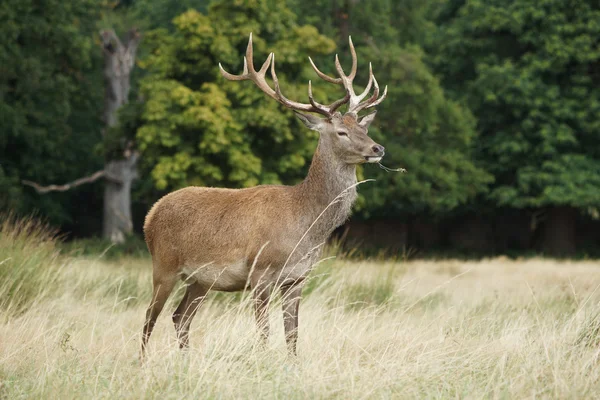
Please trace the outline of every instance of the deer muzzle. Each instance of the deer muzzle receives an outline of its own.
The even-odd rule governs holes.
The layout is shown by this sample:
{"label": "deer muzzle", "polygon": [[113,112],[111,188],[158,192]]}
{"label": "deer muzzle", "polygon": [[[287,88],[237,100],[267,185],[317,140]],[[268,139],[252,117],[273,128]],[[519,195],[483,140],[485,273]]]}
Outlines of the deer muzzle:
{"label": "deer muzzle", "polygon": [[382,146],[378,144],[374,144],[371,148],[371,152],[372,151],[374,155],[365,156],[365,160],[369,163],[376,163],[380,161],[382,161],[381,160],[385,154],[385,148]]}

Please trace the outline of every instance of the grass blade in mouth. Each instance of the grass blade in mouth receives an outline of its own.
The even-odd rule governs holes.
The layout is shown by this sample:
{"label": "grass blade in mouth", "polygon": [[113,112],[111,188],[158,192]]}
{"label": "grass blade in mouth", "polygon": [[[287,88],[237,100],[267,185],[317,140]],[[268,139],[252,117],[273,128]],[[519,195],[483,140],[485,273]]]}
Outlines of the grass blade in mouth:
{"label": "grass blade in mouth", "polygon": [[386,171],[387,172],[399,172],[406,173],[407,171],[406,169],[402,168],[397,168],[395,169],[389,168],[385,166],[379,162],[378,164],[380,168]]}

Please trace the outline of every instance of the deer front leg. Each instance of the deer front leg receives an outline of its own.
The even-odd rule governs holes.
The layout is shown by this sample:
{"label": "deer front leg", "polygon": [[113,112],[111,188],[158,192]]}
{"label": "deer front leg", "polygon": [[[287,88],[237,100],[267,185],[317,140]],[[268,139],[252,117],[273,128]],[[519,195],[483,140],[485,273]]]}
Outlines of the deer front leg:
{"label": "deer front leg", "polygon": [[284,329],[286,341],[289,353],[293,355],[297,355],[296,348],[298,333],[298,323],[299,305],[301,298],[302,285],[298,284],[294,284],[282,287],[282,302],[284,325]]}

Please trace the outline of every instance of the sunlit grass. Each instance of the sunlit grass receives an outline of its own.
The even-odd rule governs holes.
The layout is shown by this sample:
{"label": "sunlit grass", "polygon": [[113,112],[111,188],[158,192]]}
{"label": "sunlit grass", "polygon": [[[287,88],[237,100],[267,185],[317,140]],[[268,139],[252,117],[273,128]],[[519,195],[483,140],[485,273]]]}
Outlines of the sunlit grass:
{"label": "sunlit grass", "polygon": [[56,282],[60,272],[61,267],[57,259],[59,252],[56,245],[55,233],[42,223],[34,219],[19,219],[9,214],[0,214],[0,309],[6,316],[21,313],[36,302],[41,302],[53,293],[57,286]]}
{"label": "sunlit grass", "polygon": [[[478,262],[436,261],[387,262],[334,260],[321,264],[314,273],[301,307],[299,357],[288,358],[284,343],[280,307],[276,299],[271,308],[272,338],[265,348],[255,330],[251,303],[246,295],[213,294],[196,317],[191,332],[191,349],[186,353],[179,352],[171,319],[174,300],[167,306],[150,341],[148,358],[144,366],[138,361],[139,342],[145,309],[150,299],[150,259],[137,257],[104,259],[92,256],[69,258],[56,256],[50,245],[43,241],[2,250],[3,257],[20,261],[15,265],[31,265],[10,282],[41,272],[55,274],[43,288],[26,293],[45,293],[38,301],[26,301],[17,314],[12,307],[3,307],[0,328],[0,398],[305,398],[594,398],[600,389],[600,371],[598,365],[600,330],[598,321],[600,270],[595,262],[562,262],[538,259],[519,261],[497,258]],[[38,255],[48,245],[47,256]]]}

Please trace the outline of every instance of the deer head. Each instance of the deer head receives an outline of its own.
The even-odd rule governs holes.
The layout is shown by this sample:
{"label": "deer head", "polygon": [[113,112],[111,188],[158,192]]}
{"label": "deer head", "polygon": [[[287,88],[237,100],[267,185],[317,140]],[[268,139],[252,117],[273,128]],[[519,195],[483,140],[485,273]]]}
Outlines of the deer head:
{"label": "deer head", "polygon": [[[359,112],[375,107],[383,101],[387,94],[387,85],[379,98],[379,86],[373,74],[371,63],[369,67],[369,81],[364,91],[358,95],[354,92],[353,83],[357,70],[357,55],[350,37],[349,42],[352,59],[352,66],[350,74],[346,76],[336,54],[335,65],[339,77],[334,78],[323,73],[318,69],[309,56],[309,61],[319,77],[328,82],[340,85],[345,89],[345,96],[328,105],[318,103],[313,97],[311,80],[308,84],[308,94],[309,104],[296,102],[288,99],[282,94],[275,70],[275,55],[271,52],[258,72],[254,67],[253,56],[252,33],[249,40],[244,61],[244,69],[242,75],[234,75],[226,72],[219,62],[220,71],[225,78],[232,81],[250,80],[256,84],[263,92],[283,105],[295,111],[300,120],[309,128],[320,133],[321,137],[321,143],[325,143],[329,153],[339,161],[350,165],[379,162],[384,155],[384,147],[374,142],[368,135],[368,128],[374,119],[376,110],[359,118]],[[274,89],[266,82],[266,74],[269,68],[274,85]],[[339,113],[338,108],[344,104],[348,104],[348,108],[345,114]],[[372,96],[365,100],[372,87],[375,87]],[[316,115],[306,113],[320,114],[322,118]]]}

